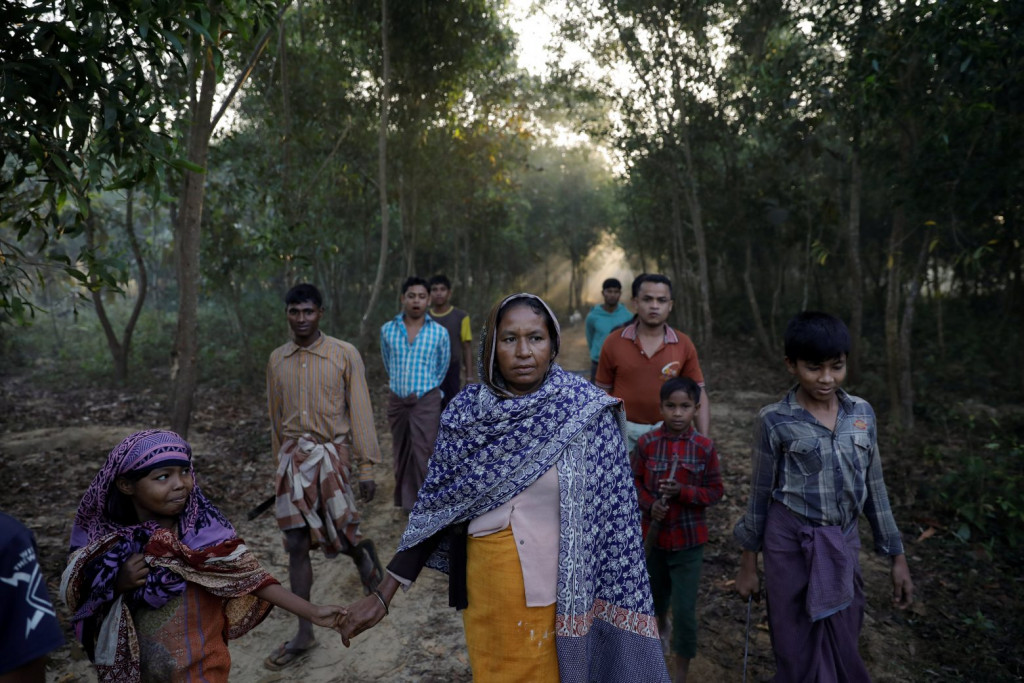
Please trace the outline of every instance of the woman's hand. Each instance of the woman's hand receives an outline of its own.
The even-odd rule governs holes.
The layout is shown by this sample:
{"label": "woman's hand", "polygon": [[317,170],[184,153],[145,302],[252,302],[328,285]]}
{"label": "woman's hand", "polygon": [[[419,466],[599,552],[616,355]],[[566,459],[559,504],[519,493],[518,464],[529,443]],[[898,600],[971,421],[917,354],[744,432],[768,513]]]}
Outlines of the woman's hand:
{"label": "woman's hand", "polygon": [[669,509],[667,503],[664,502],[663,499],[659,498],[651,505],[651,514],[653,519],[659,522],[664,520]]}
{"label": "woman's hand", "polygon": [[144,558],[144,554],[136,553],[131,555],[120,568],[117,575],[115,583],[115,592],[119,594],[123,594],[144,586],[149,573],[150,569]]}
{"label": "woman's hand", "polygon": [[376,625],[387,613],[381,601],[376,594],[372,594],[346,607],[346,616],[339,621],[337,629],[341,635],[344,646],[349,648],[351,638]]}

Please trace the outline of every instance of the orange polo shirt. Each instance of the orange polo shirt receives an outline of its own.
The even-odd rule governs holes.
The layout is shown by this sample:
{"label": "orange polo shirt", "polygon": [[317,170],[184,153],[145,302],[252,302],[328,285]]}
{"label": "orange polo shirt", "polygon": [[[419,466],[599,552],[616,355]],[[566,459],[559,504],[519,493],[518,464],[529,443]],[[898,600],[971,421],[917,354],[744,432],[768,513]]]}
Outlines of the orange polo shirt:
{"label": "orange polo shirt", "polygon": [[666,325],[663,343],[653,355],[647,356],[637,338],[637,322],[617,332],[613,331],[603,343],[594,383],[610,394],[623,400],[627,418],[631,422],[654,424],[661,420],[659,395],[661,384],[672,377],[687,376],[703,387],[704,381],[695,346],[688,336]]}

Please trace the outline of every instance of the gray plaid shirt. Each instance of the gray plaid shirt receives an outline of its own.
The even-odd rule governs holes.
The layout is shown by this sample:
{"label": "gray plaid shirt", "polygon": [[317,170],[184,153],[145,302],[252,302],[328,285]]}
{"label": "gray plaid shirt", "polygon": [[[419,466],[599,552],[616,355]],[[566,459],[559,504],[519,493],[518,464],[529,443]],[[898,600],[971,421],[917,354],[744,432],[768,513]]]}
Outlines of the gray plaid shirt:
{"label": "gray plaid shirt", "polygon": [[838,389],[839,408],[834,431],[830,431],[798,404],[795,386],[782,401],[762,407],[756,429],[752,457],[752,485],[747,512],[734,528],[734,536],[746,550],[761,551],[768,507],[771,502],[780,503],[815,526],[836,525],[846,530],[855,524],[861,512],[867,516],[872,528],[876,552],[891,556],[904,553],[900,534],[893,517],[884,482],[877,440],[877,423],[875,414],[869,403]]}

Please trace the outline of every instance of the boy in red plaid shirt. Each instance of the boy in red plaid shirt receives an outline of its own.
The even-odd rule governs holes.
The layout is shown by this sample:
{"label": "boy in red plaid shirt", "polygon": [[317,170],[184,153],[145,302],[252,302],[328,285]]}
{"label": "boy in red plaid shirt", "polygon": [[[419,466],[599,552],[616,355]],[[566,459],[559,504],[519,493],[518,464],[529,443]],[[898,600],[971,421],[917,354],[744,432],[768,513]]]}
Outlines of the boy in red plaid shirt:
{"label": "boy in red plaid shirt", "polygon": [[[724,494],[718,457],[712,440],[696,431],[691,424],[699,407],[701,392],[699,385],[688,377],[674,377],[662,384],[660,391],[660,408],[664,423],[639,439],[633,466],[648,554],[647,561],[655,610],[664,643],[669,640],[667,613],[671,604],[672,624],[671,651],[676,654],[675,683],[686,682],[690,660],[696,655],[696,600],[703,555],[703,545],[709,540],[704,508],[718,502]],[[646,537],[654,533],[653,545]]]}

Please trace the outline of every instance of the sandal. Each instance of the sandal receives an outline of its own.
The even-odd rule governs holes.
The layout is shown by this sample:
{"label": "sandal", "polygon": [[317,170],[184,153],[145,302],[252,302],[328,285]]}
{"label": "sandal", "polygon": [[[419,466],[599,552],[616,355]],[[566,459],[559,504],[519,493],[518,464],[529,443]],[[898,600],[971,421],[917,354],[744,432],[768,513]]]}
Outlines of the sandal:
{"label": "sandal", "polygon": [[317,647],[319,643],[315,641],[307,648],[293,648],[288,646],[288,641],[281,644],[274,652],[264,660],[264,667],[270,670],[276,671],[281,670],[295,664],[300,661],[306,659],[311,651]]}
{"label": "sandal", "polygon": [[368,539],[362,541],[355,546],[356,553],[353,554],[353,560],[357,567],[364,590],[364,595],[369,595],[377,589],[384,576],[384,572],[378,557],[372,540]]}

